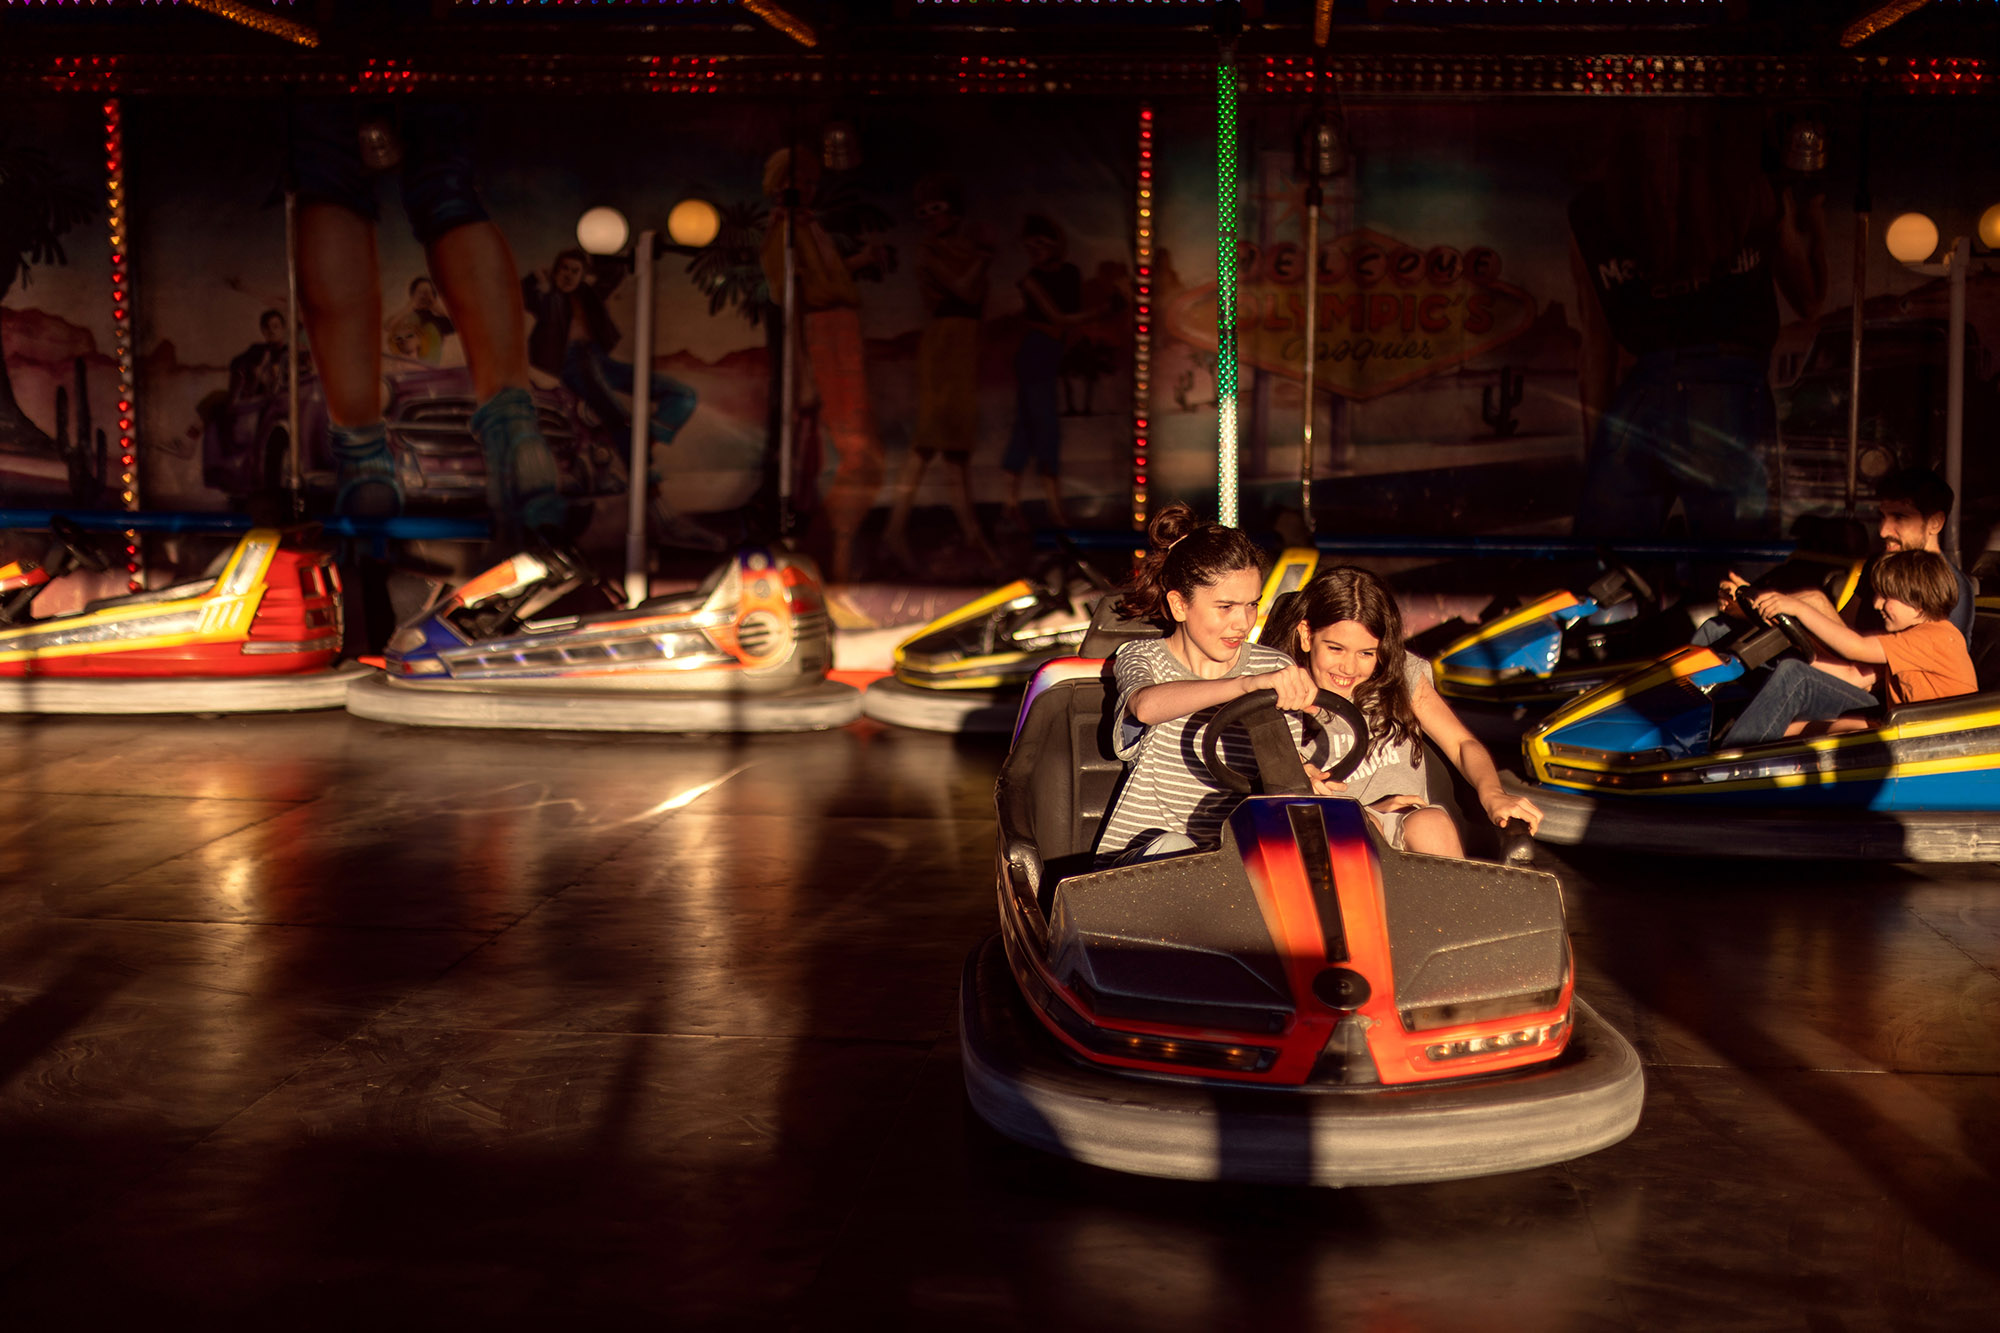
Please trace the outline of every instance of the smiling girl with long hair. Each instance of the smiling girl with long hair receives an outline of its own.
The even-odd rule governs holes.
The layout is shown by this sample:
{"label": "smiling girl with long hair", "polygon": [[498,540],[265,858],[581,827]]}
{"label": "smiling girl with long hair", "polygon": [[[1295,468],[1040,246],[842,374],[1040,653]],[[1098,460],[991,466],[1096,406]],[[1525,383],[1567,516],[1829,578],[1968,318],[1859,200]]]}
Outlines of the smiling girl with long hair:
{"label": "smiling girl with long hair", "polygon": [[[1504,791],[1491,757],[1434,688],[1429,662],[1406,651],[1401,613],[1393,597],[1372,573],[1350,565],[1321,570],[1286,610],[1267,625],[1263,640],[1283,647],[1309,671],[1315,685],[1355,702],[1368,722],[1371,748],[1340,793],[1363,803],[1392,847],[1432,855],[1464,857],[1463,842],[1448,810],[1429,803],[1422,765],[1426,736],[1475,789],[1483,809],[1497,827],[1516,817],[1537,828],[1542,814],[1532,802]],[[1345,739],[1336,731],[1336,748]]]}

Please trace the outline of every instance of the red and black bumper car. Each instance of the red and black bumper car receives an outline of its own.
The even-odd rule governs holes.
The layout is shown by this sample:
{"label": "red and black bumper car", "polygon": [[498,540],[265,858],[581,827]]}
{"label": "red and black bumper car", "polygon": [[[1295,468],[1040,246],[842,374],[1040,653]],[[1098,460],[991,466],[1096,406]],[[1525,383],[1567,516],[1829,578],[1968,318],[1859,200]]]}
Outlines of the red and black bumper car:
{"label": "red and black bumper car", "polygon": [[[1264,693],[1242,701],[1263,786],[1232,812],[1219,849],[1092,871],[1092,847],[1123,770],[1105,746],[1109,695],[1101,661],[1069,658],[1045,668],[1030,691],[998,788],[1000,835],[997,882],[1001,928],[968,958],[961,989],[961,1031],[967,1094],[980,1115],[1007,1137],[1065,1157],[1128,1172],[1180,1178],[1336,1186],[1439,1180],[1529,1168],[1588,1154],[1626,1138],[1639,1120],[1644,1078],[1634,1048],[1576,995],[1561,889],[1554,876],[1526,869],[1400,853],[1385,844],[1356,802],[1311,796],[1284,722]],[[1231,772],[1210,741],[1210,762],[1220,780]]]}

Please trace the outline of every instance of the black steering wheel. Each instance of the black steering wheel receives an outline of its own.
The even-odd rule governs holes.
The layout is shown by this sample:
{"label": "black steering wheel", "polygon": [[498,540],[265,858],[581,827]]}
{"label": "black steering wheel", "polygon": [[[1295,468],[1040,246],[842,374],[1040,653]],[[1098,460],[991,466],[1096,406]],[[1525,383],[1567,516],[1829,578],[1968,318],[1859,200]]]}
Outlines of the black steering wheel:
{"label": "black steering wheel", "polygon": [[[56,575],[79,568],[95,572],[106,572],[111,568],[109,559],[102,551],[92,544],[83,529],[72,521],[59,515],[51,515],[48,528],[55,550],[68,557],[68,568],[50,571]],[[51,563],[45,559],[44,568]]]}
{"label": "black steering wheel", "polygon": [[600,573],[567,536],[555,526],[545,524],[538,527],[524,546],[524,553],[533,555],[549,568],[551,579],[577,578],[594,587],[616,608],[627,608],[626,591],[621,584]]}
{"label": "black steering wheel", "polygon": [[1620,559],[1607,548],[1599,548],[1598,559],[1608,574],[1617,576],[1643,608],[1650,609],[1655,603],[1655,594],[1650,584],[1636,568]]}
{"label": "black steering wheel", "polygon": [[1737,588],[1735,597],[1738,608],[1753,625],[1775,627],[1792,647],[1809,660],[1817,654],[1818,648],[1808,632],[1797,618],[1789,614],[1781,614],[1768,619],[1756,610],[1749,585]]}
{"label": "black steering wheel", "polygon": [[[1311,784],[1294,747],[1290,730],[1276,706],[1276,690],[1259,688],[1223,705],[1206,726],[1202,754],[1209,774],[1224,789],[1241,794],[1254,792],[1253,780],[1230,767],[1220,751],[1221,737],[1240,724],[1248,731],[1267,795],[1312,795]],[[1320,690],[1315,707],[1344,721],[1354,736],[1354,744],[1337,764],[1327,771],[1328,781],[1342,782],[1357,768],[1369,749],[1369,730],[1360,708],[1351,701],[1329,690]],[[1319,716],[1308,714],[1308,727],[1315,732],[1313,765],[1322,769],[1331,750],[1331,738]]]}
{"label": "black steering wheel", "polygon": [[1047,572],[1047,588],[1052,595],[1059,597],[1065,594],[1070,572],[1078,573],[1101,594],[1111,594],[1120,591],[1119,586],[1093,566],[1073,540],[1058,532],[1054,537],[1059,553],[1059,564]]}

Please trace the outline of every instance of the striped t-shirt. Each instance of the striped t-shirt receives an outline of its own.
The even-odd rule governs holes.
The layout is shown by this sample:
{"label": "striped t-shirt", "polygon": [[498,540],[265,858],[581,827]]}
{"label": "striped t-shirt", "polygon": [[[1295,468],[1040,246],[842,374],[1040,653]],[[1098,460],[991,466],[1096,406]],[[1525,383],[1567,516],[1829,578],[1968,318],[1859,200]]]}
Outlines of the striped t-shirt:
{"label": "striped t-shirt", "polygon": [[[1096,860],[1100,866],[1163,832],[1183,833],[1202,848],[1218,845],[1222,822],[1242,797],[1213,783],[1201,754],[1206,724],[1222,705],[1148,726],[1129,717],[1130,700],[1137,691],[1150,685],[1201,679],[1180,663],[1162,639],[1134,640],[1119,646],[1112,663],[1118,697],[1113,722],[1113,742],[1117,755],[1130,766],[1097,843]],[[1264,674],[1295,665],[1288,655],[1264,645],[1246,643],[1226,677]],[[1254,773],[1256,760],[1244,731],[1233,728],[1220,747],[1223,756],[1237,773]],[[1286,714],[1296,740],[1301,728],[1296,714]]]}

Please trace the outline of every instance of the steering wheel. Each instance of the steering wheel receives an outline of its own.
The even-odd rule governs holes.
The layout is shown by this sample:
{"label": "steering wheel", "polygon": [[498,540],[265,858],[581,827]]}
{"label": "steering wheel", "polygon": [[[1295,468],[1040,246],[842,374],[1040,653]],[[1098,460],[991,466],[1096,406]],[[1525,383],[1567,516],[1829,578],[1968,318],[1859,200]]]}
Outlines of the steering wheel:
{"label": "steering wheel", "polygon": [[[84,531],[72,521],[59,515],[51,515],[48,528],[54,547],[70,558],[70,569],[82,568],[93,572],[107,572],[110,568],[109,558],[91,543]],[[52,571],[58,575],[68,570]]]}
{"label": "steering wheel", "polygon": [[[1222,706],[1206,726],[1202,754],[1209,774],[1223,789],[1249,795],[1254,789],[1252,779],[1230,767],[1220,751],[1221,736],[1239,724],[1248,730],[1267,795],[1309,795],[1313,793],[1276,702],[1276,690],[1260,688]],[[1320,690],[1314,706],[1341,719],[1353,734],[1355,741],[1346,754],[1327,774],[1329,781],[1344,781],[1359,765],[1369,749],[1369,730],[1360,708],[1351,701],[1329,690]],[[1318,717],[1308,714],[1308,724],[1316,733],[1313,758],[1314,767],[1323,767],[1331,748],[1331,737]],[[1288,755],[1292,768],[1284,766]]]}
{"label": "steering wheel", "polygon": [[1817,654],[1818,648],[1800,621],[1790,614],[1783,614],[1767,619],[1756,610],[1748,585],[1737,588],[1736,599],[1738,608],[1753,625],[1774,627],[1780,631],[1792,647],[1809,660]]}
{"label": "steering wheel", "polygon": [[1120,590],[1117,584],[1093,566],[1072,540],[1062,533],[1056,533],[1055,539],[1065,571],[1056,575],[1051,584],[1051,589],[1057,596],[1065,592],[1066,574],[1070,569],[1080,574],[1102,594],[1116,593]]}
{"label": "steering wheel", "polygon": [[575,577],[595,588],[616,608],[626,608],[627,601],[624,587],[601,573],[557,527],[545,524],[537,527],[523,552],[535,556],[549,568],[551,578],[557,580],[567,577]]}
{"label": "steering wheel", "polygon": [[1610,556],[1606,561],[1607,569],[1622,576],[1626,583],[1642,606],[1651,607],[1655,601],[1655,594],[1649,582],[1631,565]]}
{"label": "steering wheel", "polygon": [[[1607,547],[1599,547],[1596,558],[1606,573],[1591,584],[1590,592],[1605,609],[1622,601],[1616,595],[1621,584],[1643,608],[1649,609],[1655,604],[1655,594],[1648,581],[1631,565],[1621,560]],[[1599,595],[1599,589],[1604,589],[1603,595]]]}

